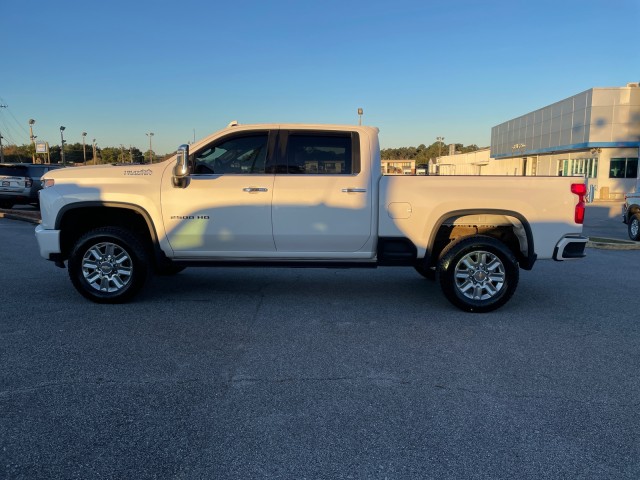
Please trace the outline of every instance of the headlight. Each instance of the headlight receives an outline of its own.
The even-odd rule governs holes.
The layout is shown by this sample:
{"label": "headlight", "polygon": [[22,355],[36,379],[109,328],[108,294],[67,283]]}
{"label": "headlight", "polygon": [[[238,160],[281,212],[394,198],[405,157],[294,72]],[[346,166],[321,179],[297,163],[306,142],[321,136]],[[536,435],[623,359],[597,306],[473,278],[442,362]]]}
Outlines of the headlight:
{"label": "headlight", "polygon": [[47,179],[42,179],[42,189],[54,186],[55,182],[54,179],[50,178],[45,178]]}

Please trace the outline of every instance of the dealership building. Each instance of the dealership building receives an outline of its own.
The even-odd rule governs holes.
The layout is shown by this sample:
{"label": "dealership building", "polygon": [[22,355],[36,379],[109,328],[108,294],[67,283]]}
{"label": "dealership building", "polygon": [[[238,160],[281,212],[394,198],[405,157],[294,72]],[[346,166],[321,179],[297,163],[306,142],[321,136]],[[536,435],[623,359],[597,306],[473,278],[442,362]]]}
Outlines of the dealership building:
{"label": "dealership building", "polygon": [[570,176],[575,175],[586,176],[591,199],[606,200],[621,199],[625,192],[634,191],[639,188],[639,178],[638,159],[640,155],[640,84],[630,83],[623,87],[594,88],[492,127],[490,148],[466,154],[450,155],[440,157],[431,162],[428,173],[444,175],[481,175]]}

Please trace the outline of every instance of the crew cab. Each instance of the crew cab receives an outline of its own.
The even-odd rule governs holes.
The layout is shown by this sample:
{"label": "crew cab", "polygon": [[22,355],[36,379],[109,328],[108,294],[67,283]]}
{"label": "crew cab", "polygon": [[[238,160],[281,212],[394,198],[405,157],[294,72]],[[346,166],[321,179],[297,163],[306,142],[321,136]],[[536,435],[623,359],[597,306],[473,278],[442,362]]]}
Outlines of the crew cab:
{"label": "crew cab", "polygon": [[630,239],[636,241],[640,241],[640,193],[636,192],[634,193],[627,193],[624,197],[625,201],[622,207],[622,213],[623,221],[628,227],[628,234]]}
{"label": "crew cab", "polygon": [[42,223],[35,229],[41,255],[68,269],[71,282],[82,295],[95,302],[116,303],[130,300],[143,286],[151,274],[173,274],[191,266],[273,266],[373,268],[381,266],[409,266],[425,277],[438,279],[445,296],[457,307],[470,312],[486,312],[504,305],[517,289],[520,269],[530,270],[538,259],[570,260],[583,257],[587,238],[581,235],[586,188],[581,177],[382,176],[377,128],[365,126],[279,124],[239,125],[233,121],[228,127],[191,145],[182,145],[174,157],[158,164],[140,165],[81,167],[46,173],[40,197]]}

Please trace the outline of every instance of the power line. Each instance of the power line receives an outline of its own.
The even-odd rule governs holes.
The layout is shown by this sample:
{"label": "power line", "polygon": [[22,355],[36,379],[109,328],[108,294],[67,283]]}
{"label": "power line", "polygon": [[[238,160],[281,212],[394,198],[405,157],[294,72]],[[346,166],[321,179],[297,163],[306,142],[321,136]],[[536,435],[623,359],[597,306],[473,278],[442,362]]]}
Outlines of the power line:
{"label": "power line", "polygon": [[[29,133],[24,125],[20,122],[18,120],[12,112],[4,98],[0,97],[0,104],[4,107],[0,109],[0,113],[6,110],[9,114],[17,126],[19,130],[23,133],[16,136],[29,139]],[[14,138],[10,140],[15,144],[17,144]],[[5,123],[5,127],[9,127],[9,125]],[[5,137],[8,139],[10,137]]]}

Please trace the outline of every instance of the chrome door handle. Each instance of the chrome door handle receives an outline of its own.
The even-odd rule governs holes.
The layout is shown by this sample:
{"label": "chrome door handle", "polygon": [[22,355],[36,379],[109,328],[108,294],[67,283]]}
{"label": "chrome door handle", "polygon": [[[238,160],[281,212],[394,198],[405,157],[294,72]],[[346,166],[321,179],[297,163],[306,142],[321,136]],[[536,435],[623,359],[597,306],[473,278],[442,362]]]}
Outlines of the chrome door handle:
{"label": "chrome door handle", "polygon": [[346,188],[342,189],[343,194],[344,193],[366,193],[367,191],[367,189],[363,188]]}
{"label": "chrome door handle", "polygon": [[264,192],[268,192],[268,189],[266,188],[252,187],[247,187],[242,189],[244,190],[242,191],[249,193]]}

